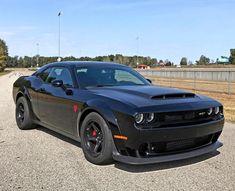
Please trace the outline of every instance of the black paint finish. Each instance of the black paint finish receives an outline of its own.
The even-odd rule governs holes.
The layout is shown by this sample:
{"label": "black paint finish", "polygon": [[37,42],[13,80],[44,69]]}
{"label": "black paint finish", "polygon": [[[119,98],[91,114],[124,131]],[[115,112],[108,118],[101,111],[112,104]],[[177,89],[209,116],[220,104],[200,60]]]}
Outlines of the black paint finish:
{"label": "black paint finish", "polygon": [[[99,85],[84,87],[79,80],[79,73],[75,73],[77,68],[100,68],[105,67],[131,71],[133,70],[123,65],[111,63],[95,62],[70,62],[53,63],[44,66],[30,76],[21,77],[13,84],[13,97],[15,102],[21,96],[26,97],[29,105],[34,115],[34,122],[74,139],[80,142],[79,132],[80,126],[86,115],[93,111],[95,111],[103,117],[109,126],[113,136],[118,135],[126,136],[129,140],[113,139],[113,154],[115,160],[119,160],[123,162],[135,164],[161,162],[161,158],[173,160],[172,157],[161,157],[164,156],[177,156],[176,159],[192,157],[197,155],[189,154],[196,150],[201,150],[197,153],[203,154],[212,150],[210,149],[202,149],[202,147],[215,149],[219,148],[211,145],[218,145],[217,141],[223,128],[224,122],[224,118],[222,114],[202,117],[200,116],[210,108],[220,107],[221,111],[223,109],[222,105],[218,102],[210,98],[176,89],[158,86],[154,86],[139,74],[137,74],[144,84],[138,85],[133,84],[113,86],[103,86]],[[50,72],[54,68],[65,68],[71,74],[71,82],[70,86],[61,85],[60,81],[50,83],[44,79],[41,75],[48,67]],[[139,125],[135,123],[134,116],[137,113],[148,113],[151,112],[155,113],[156,119],[153,123]],[[185,153],[190,155],[183,155]]]}

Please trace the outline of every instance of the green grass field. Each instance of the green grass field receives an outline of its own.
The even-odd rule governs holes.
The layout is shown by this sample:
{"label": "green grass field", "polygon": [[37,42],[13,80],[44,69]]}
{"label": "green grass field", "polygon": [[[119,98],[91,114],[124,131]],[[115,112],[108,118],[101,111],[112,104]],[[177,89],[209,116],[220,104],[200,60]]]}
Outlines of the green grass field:
{"label": "green grass field", "polygon": [[10,73],[10,71],[3,71],[5,72],[0,72],[0,76]]}

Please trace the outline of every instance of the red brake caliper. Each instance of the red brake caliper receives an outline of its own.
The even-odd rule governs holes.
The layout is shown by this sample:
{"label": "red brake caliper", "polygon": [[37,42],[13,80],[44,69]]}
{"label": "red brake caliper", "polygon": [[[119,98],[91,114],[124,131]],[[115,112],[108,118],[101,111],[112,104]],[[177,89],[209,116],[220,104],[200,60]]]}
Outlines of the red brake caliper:
{"label": "red brake caliper", "polygon": [[92,136],[95,137],[97,136],[97,133],[94,129],[92,132]]}

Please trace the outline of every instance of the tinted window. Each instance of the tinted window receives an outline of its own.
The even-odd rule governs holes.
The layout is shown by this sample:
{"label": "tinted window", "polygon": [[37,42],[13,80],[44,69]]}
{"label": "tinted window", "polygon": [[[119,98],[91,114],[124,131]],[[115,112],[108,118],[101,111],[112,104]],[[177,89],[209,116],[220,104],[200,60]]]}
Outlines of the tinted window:
{"label": "tinted window", "polygon": [[51,71],[51,68],[49,68],[45,70],[40,73],[39,72],[36,76],[40,78],[45,82]]}
{"label": "tinted window", "polygon": [[54,67],[56,68],[52,68],[52,70],[48,77],[46,81],[47,83],[51,83],[54,80],[62,80],[64,85],[64,86],[69,87],[73,87],[73,83],[72,78],[70,72],[67,68],[61,67]]}
{"label": "tinted window", "polygon": [[119,86],[138,85],[149,85],[149,84],[140,74],[133,70],[127,67],[122,67],[102,66],[104,67],[98,66],[89,66],[87,67],[81,67],[76,69],[77,76],[78,78],[78,82],[82,87],[95,86]]}
{"label": "tinted window", "polygon": [[115,71],[115,75],[114,77],[116,81],[120,83],[121,82],[126,82],[128,81],[129,83],[138,84],[143,84],[143,82],[138,78],[134,75],[129,75],[131,74],[127,71],[121,70],[117,70]]}

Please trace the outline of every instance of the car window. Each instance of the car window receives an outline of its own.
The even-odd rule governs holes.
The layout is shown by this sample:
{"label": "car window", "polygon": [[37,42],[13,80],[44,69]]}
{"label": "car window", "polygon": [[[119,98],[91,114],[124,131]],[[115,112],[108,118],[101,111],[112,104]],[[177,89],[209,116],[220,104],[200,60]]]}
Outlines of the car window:
{"label": "car window", "polygon": [[46,80],[49,75],[51,71],[51,68],[49,68],[37,74],[36,76],[43,80],[45,83],[46,81]]}
{"label": "car window", "polygon": [[73,83],[72,78],[70,72],[67,68],[61,67],[54,67],[46,80],[47,83],[52,83],[53,80],[62,80],[65,87],[73,87]]}
{"label": "car window", "polygon": [[149,84],[143,77],[133,70],[128,68],[122,67],[124,68],[116,67],[110,67],[102,66],[104,67],[98,66],[87,66],[89,67],[85,67],[77,68],[76,70],[78,82],[81,87],[98,86],[117,86],[138,85],[149,85]]}
{"label": "car window", "polygon": [[127,84],[127,81],[130,85],[132,83],[135,84],[143,84],[143,82],[135,76],[131,74],[131,73],[124,70],[115,70],[115,75],[114,79],[118,82],[126,82]]}

